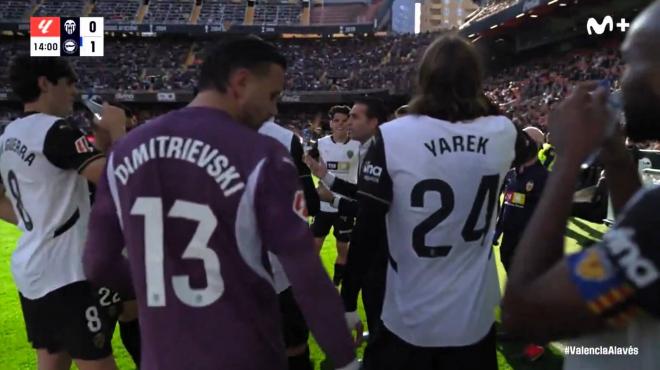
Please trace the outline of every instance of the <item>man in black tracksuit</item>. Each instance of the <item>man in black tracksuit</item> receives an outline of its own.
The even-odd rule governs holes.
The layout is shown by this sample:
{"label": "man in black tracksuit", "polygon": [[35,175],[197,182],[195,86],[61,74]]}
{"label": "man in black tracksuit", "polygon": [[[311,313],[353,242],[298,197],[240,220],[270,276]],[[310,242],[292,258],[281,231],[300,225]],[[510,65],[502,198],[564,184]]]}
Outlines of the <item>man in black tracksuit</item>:
{"label": "man in black tracksuit", "polygon": [[[357,313],[357,301],[358,295],[361,289],[369,329],[372,333],[378,327],[383,304],[387,263],[387,252],[384,243],[374,240],[372,245],[361,245],[351,238],[346,267],[341,289],[341,295],[343,299],[349,322],[359,320]],[[359,156],[361,168],[363,158],[371,145],[378,126],[387,120],[387,112],[382,101],[377,99],[363,98],[355,102],[349,114],[349,127],[352,139],[357,140],[361,143]],[[324,186],[319,187],[320,200],[330,202],[338,209],[340,214],[359,217],[357,197],[358,185],[350,183],[335,177],[327,171],[326,166],[307,156],[306,161],[313,174],[320,178]],[[363,255],[357,252],[359,248],[370,248],[369,259],[365,260],[357,256]],[[332,191],[348,197],[333,197]],[[368,271],[365,275],[359,271]],[[369,265],[368,269],[363,267]]]}

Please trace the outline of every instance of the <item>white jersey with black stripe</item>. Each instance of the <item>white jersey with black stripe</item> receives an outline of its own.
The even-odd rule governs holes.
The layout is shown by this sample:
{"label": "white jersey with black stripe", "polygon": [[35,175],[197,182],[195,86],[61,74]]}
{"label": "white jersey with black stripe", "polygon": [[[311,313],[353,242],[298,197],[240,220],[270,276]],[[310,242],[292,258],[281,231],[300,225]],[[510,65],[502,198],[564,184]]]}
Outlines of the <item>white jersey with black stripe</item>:
{"label": "white jersey with black stripe", "polygon": [[505,176],[516,157],[516,145],[520,132],[508,118],[501,116],[482,117],[469,122],[449,122],[421,115],[409,115],[381,125],[379,136],[367,155],[360,174],[360,194],[388,205],[386,217],[387,240],[390,257],[382,319],[387,328],[407,342],[420,347],[466,346],[476,343],[488,333],[494,322],[494,310],[499,301],[499,285],[491,244],[495,223],[498,192]]}
{"label": "white jersey with black stripe", "polygon": [[[331,134],[318,140],[318,148],[321,159],[325,162],[328,171],[339,178],[354,184],[357,183],[358,170],[360,158],[360,143],[356,140],[347,139],[344,143],[335,141]],[[321,211],[331,213],[337,212],[336,208],[326,202],[321,202]],[[341,194],[333,193],[337,196],[341,197]]]}
{"label": "white jersey with black stripe", "polygon": [[29,299],[39,298],[63,286],[85,279],[82,266],[82,254],[85,241],[90,210],[89,187],[87,181],[78,173],[90,163],[102,156],[87,140],[82,132],[68,122],[57,117],[40,113],[32,113],[16,120],[9,124],[0,138],[0,172],[6,196],[10,199],[22,233],[11,259],[12,272],[17,286],[22,295]]}

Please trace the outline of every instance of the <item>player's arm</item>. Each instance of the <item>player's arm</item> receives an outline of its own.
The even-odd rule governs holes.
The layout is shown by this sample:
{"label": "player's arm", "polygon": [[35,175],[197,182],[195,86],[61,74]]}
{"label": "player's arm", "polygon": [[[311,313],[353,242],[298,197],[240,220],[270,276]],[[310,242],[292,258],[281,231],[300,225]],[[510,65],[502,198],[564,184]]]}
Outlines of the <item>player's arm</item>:
{"label": "player's arm", "polygon": [[358,189],[357,185],[336,177],[336,176],[328,171],[326,166],[322,159],[317,160],[308,155],[304,155],[304,162],[311,171],[312,174],[318,178],[333,192],[355,199]]}
{"label": "player's arm", "polygon": [[[102,119],[94,124],[93,128],[95,139],[94,147],[100,152],[105,153],[109,151],[113,143],[117,141],[126,134],[126,119],[124,110],[120,108],[104,103],[102,114]],[[104,170],[106,162],[105,158],[102,157],[97,160],[89,162],[79,173],[89,181],[95,184],[97,184]]]}
{"label": "player's arm", "polygon": [[[554,168],[547,180],[540,202],[525,231],[514,256],[503,302],[502,320],[507,329],[531,337],[559,337],[593,330],[603,326],[602,320],[594,315],[590,315],[584,307],[580,308],[581,300],[576,287],[568,280],[568,268],[562,260],[564,253],[564,236],[571,209],[574,189],[582,162],[600,143],[604,130],[604,125],[608,116],[602,91],[592,92],[595,84],[582,84],[550,115],[550,125],[558,154]],[[555,323],[554,329],[543,327],[547,322]],[[549,309],[539,309],[539,302],[543,302]]]}
{"label": "player's arm", "polygon": [[[357,300],[362,280],[371,267],[371,259],[370,252],[375,248],[381,248],[385,246],[379,244],[386,233],[385,219],[392,197],[392,181],[387,171],[384,144],[379,131],[373,144],[366,154],[362,171],[359,175],[358,208],[356,222],[352,233],[346,268],[341,291],[341,295],[347,312],[354,312],[357,308]],[[368,167],[372,171],[364,171]]]}
{"label": "player's arm", "polygon": [[291,156],[293,157],[298,173],[299,180],[303,189],[309,217],[310,216],[315,216],[320,211],[320,200],[313,181],[309,167],[303,162],[304,151],[301,143],[296,135],[293,135],[291,144],[290,145]]}
{"label": "player's arm", "polygon": [[604,240],[597,245],[567,257],[557,263],[541,276],[524,285],[507,286],[502,315],[503,322],[507,331],[532,339],[547,340],[571,337],[609,327],[616,328],[624,327],[642,311],[660,318],[660,251],[656,244],[660,236],[657,226],[660,221],[660,215],[653,206],[660,203],[660,191],[646,191],[635,197],[616,226],[604,236]]}
{"label": "player's arm", "polygon": [[12,224],[16,225],[18,224],[18,220],[15,213],[11,202],[5,195],[5,190],[4,186],[0,184],[0,219]]}
{"label": "player's arm", "polygon": [[618,215],[620,211],[628,202],[632,197],[642,186],[637,165],[634,160],[631,152],[627,150],[623,136],[620,132],[613,138],[608,140],[601,151],[601,159],[605,166],[605,172],[607,180],[607,184],[614,214]]}
{"label": "player's arm", "polygon": [[[125,244],[118,212],[108,183],[117,181],[113,177],[109,177],[105,170],[97,187],[95,201],[91,213],[86,244],[83,257],[83,266],[87,278],[93,285],[106,286],[117,291],[124,297],[134,296],[128,262],[122,253]],[[110,176],[114,176],[111,172]]]}
{"label": "player's arm", "polygon": [[303,195],[298,185],[296,169],[288,154],[278,148],[265,162],[257,181],[254,204],[259,232],[264,243],[278,257],[291,284],[294,296],[299,305],[307,323],[321,347],[339,368],[348,365],[356,366],[353,344],[344,317],[344,311],[336,291],[313,248],[313,240],[304,215],[304,203],[300,201]]}
{"label": "player's arm", "polygon": [[106,162],[104,154],[92,145],[87,139],[84,133],[71,122],[67,120],[60,120],[54,124],[47,133],[45,138],[43,151],[46,158],[54,165],[64,170],[75,170],[90,181],[96,184],[101,176]]}

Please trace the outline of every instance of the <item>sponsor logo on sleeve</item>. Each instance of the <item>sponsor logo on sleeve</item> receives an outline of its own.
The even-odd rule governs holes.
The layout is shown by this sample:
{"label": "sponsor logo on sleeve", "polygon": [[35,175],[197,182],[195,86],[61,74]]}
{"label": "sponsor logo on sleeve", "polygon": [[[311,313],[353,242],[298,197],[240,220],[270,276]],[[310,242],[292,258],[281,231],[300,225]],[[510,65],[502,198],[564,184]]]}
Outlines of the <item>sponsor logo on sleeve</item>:
{"label": "sponsor logo on sleeve", "polygon": [[639,247],[634,239],[635,230],[629,227],[622,227],[613,229],[603,236],[604,245],[629,280],[635,284],[640,289],[644,288],[657,281],[660,275],[657,268],[653,262],[641,255]]}
{"label": "sponsor logo on sleeve", "polygon": [[94,150],[94,149],[85,136],[81,137],[75,141],[75,144],[76,152],[81,154],[91,152],[95,151]]}
{"label": "sponsor logo on sleeve", "polygon": [[370,162],[365,162],[363,167],[362,170],[363,179],[367,181],[369,181],[377,183],[380,181],[380,177],[382,173],[382,167],[375,165]]}
{"label": "sponsor logo on sleeve", "polygon": [[308,214],[304,194],[302,190],[297,190],[294,195],[293,203],[292,207],[295,214],[299,216],[303,221],[307,222]]}

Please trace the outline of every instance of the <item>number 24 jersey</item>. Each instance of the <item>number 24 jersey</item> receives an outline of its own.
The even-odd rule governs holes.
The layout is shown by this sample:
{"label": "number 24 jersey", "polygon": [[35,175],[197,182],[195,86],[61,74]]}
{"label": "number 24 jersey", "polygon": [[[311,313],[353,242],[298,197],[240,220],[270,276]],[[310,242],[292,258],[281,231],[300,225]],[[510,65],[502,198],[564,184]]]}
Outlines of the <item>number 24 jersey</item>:
{"label": "number 24 jersey", "polygon": [[379,136],[367,155],[361,171],[360,192],[363,197],[387,205],[386,223],[388,248],[391,257],[387,275],[387,285],[382,318],[387,328],[412,345],[431,347],[470,345],[478,341],[488,333],[494,321],[494,310],[499,300],[499,285],[490,241],[493,234],[496,202],[503,179],[516,157],[516,147],[525,148],[529,145],[524,134],[507,118],[499,116],[482,117],[470,122],[451,123],[426,116],[415,115],[397,119],[381,126]]}

